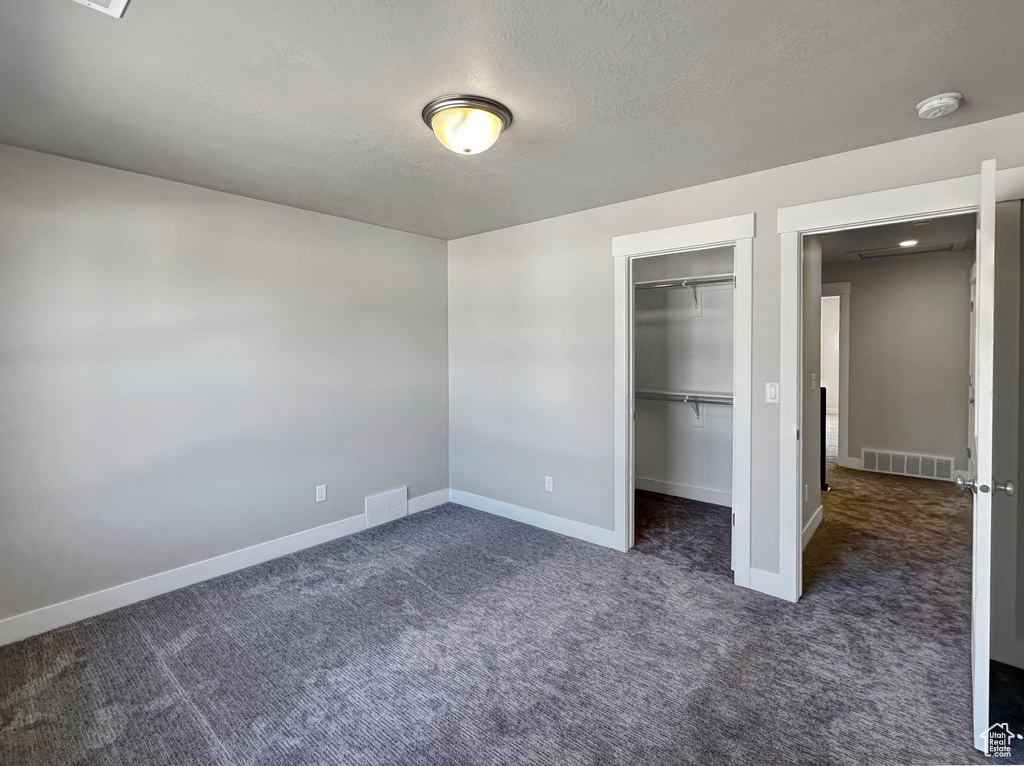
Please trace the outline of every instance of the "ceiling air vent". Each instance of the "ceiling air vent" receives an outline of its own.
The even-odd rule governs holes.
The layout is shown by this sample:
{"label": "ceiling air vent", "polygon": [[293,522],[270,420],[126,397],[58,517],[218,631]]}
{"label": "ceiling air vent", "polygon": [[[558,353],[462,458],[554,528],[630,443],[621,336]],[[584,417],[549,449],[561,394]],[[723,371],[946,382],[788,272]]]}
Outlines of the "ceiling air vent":
{"label": "ceiling air vent", "polygon": [[863,470],[947,481],[955,480],[953,458],[867,449],[862,449],[862,464]]}
{"label": "ceiling air vent", "polygon": [[92,9],[98,10],[106,14],[117,18],[121,18],[130,0],[73,0]]}
{"label": "ceiling air vent", "polygon": [[964,249],[964,242],[955,243],[930,244],[907,247],[900,247],[884,248],[860,251],[856,251],[852,254],[855,258],[863,261],[884,258],[912,255],[933,254],[949,252],[958,252]]}

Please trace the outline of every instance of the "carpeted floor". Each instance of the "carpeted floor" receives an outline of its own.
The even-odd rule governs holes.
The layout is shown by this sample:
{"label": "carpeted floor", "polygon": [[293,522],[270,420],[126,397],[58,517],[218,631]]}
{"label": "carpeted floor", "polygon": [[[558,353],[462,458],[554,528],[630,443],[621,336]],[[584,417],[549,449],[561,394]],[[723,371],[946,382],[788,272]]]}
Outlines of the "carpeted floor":
{"label": "carpeted floor", "polygon": [[[949,485],[834,470],[825,520],[806,551],[807,596],[795,606],[730,584],[729,513],[719,507],[640,492],[637,548],[625,555],[451,504],[0,649],[0,763],[6,764],[791,764],[985,763],[970,746],[969,649],[969,512]],[[863,496],[879,487],[885,492],[881,508]]]}

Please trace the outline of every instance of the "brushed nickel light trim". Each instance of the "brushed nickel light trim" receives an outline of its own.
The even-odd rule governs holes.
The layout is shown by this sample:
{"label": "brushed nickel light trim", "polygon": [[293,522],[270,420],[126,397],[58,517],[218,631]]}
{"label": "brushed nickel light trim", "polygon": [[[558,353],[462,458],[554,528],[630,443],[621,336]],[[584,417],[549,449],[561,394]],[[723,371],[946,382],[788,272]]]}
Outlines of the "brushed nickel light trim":
{"label": "brushed nickel light trim", "polygon": [[462,94],[457,94],[436,98],[425,105],[422,111],[422,119],[427,126],[432,128],[432,120],[439,113],[448,109],[459,108],[479,109],[490,112],[498,117],[502,124],[502,131],[506,130],[512,124],[513,118],[511,111],[504,105],[495,100],[484,97]]}
{"label": "brushed nickel light trim", "polygon": [[506,106],[492,99],[464,94],[454,94],[432,100],[422,110],[422,120],[433,132],[443,146],[458,154],[476,154],[486,151],[512,123],[512,113]]}

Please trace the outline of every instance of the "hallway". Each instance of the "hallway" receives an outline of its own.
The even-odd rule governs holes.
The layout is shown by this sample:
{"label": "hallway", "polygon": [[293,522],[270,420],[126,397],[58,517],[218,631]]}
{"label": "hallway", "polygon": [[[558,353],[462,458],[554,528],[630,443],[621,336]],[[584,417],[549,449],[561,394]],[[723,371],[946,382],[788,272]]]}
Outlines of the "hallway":
{"label": "hallway", "polygon": [[[917,653],[922,677],[941,684],[951,699],[969,700],[970,656],[972,506],[970,496],[957,491],[951,483],[852,470],[837,466],[837,418],[829,415],[826,425],[827,479],[832,491],[822,494],[823,521],[804,553],[804,603],[821,599],[844,604],[850,618],[884,618],[857,649],[867,660],[874,656]],[[988,759],[998,763],[1024,763],[1024,744],[1010,760]],[[1005,714],[1005,704],[993,699],[992,721]],[[907,708],[913,724],[914,705]]]}

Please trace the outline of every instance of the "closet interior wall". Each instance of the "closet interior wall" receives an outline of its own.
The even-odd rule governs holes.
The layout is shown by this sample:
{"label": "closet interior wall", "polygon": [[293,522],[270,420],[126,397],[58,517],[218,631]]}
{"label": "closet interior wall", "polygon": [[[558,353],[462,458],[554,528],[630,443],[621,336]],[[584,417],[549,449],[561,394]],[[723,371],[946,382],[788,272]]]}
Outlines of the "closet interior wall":
{"label": "closet interior wall", "polygon": [[[696,287],[697,308],[692,289],[682,287],[635,289],[635,372],[636,398],[634,470],[636,488],[728,506],[732,505],[732,459],[733,407],[729,404],[697,404],[698,414],[689,402],[643,399],[640,392],[648,390],[714,393],[731,397],[733,390],[733,353],[734,285],[729,282]],[[729,247],[638,259],[634,267],[634,285],[661,280],[733,274],[733,247]]]}

